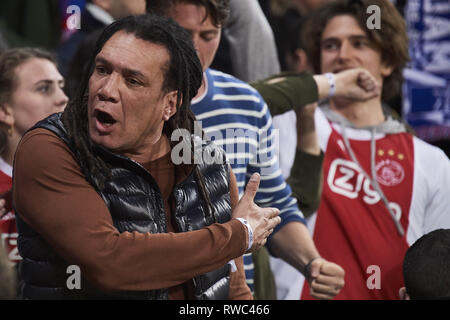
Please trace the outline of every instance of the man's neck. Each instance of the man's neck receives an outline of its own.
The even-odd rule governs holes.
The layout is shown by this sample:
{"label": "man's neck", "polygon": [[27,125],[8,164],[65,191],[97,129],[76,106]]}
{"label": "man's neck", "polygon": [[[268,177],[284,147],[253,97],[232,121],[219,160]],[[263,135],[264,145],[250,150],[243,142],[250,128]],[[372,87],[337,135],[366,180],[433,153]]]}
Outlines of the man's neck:
{"label": "man's neck", "polygon": [[357,127],[375,126],[383,123],[385,119],[380,98],[376,98],[363,102],[354,101],[335,97],[330,100],[330,108],[338,113],[343,116]]}
{"label": "man's neck", "polygon": [[159,140],[155,143],[145,149],[145,152],[139,153],[124,153],[124,155],[128,157],[141,164],[149,162],[160,158],[167,154],[171,149],[169,141],[167,137],[163,133]]}
{"label": "man's neck", "polygon": [[203,74],[202,83],[199,89],[198,90],[197,95],[191,100],[197,100],[201,99],[204,95],[207,89],[207,80],[206,71],[204,71]]}

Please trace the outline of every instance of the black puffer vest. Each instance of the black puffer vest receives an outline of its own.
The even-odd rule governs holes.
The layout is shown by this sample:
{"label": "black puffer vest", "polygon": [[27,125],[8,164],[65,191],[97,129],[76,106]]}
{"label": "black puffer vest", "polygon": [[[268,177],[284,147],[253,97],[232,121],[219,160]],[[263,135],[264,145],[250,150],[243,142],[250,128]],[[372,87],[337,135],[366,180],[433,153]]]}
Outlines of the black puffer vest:
{"label": "black puffer vest", "polygon": [[[19,266],[19,273],[22,280],[19,286],[19,297],[26,299],[168,299],[168,288],[150,291],[105,293],[96,288],[81,277],[81,289],[69,289],[66,283],[69,276],[68,269],[69,264],[56,254],[40,235],[28,226],[20,217],[20,213],[16,211],[18,231],[18,248],[23,259]],[[151,174],[136,162],[102,148],[95,148],[102,158],[112,165],[112,174],[105,184],[105,188],[98,192],[107,204],[115,226],[119,231],[161,233],[167,232],[163,200],[158,187]],[[231,207],[229,193],[229,169],[226,163],[223,150],[209,143],[203,149],[221,159],[221,164],[199,164],[199,169],[204,176],[208,194],[216,212],[215,220],[221,224],[231,219]],[[174,216],[180,232],[184,232],[199,229],[215,222],[206,217],[199,195],[196,181],[192,173],[187,179],[174,188],[175,207]],[[227,264],[222,267],[193,279],[195,299],[228,299],[230,266]],[[53,132],[65,142],[71,150],[75,151],[72,144],[69,140],[60,118],[60,114],[55,114],[44,120],[31,129],[44,128]],[[88,182],[92,177],[86,175],[87,169],[82,167]]]}

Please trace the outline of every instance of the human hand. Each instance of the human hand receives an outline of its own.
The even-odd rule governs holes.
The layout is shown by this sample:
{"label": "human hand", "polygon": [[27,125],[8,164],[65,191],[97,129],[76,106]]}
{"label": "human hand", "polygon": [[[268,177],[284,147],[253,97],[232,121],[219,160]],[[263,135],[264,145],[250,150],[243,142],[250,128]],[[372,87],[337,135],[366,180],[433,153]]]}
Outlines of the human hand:
{"label": "human hand", "polygon": [[275,208],[261,208],[254,203],[254,198],[258,189],[260,180],[260,174],[254,173],[251,177],[247,185],[243,196],[238,203],[232,213],[232,218],[242,218],[247,220],[253,231],[253,246],[246,252],[252,252],[260,248],[265,245],[268,236],[272,233],[274,228],[281,222],[281,218],[279,216],[279,210]]}
{"label": "human hand", "polygon": [[11,201],[12,193],[11,189],[10,189],[5,192],[1,194],[0,195],[0,217],[1,217],[12,210]]}
{"label": "human hand", "polygon": [[315,298],[325,300],[333,299],[341,290],[345,283],[344,279],[345,275],[345,271],[338,265],[320,257],[313,260],[306,271],[307,275],[306,276],[310,286],[310,295]]}
{"label": "human hand", "polygon": [[353,68],[355,69],[350,69],[334,74],[335,78],[336,86],[336,91],[335,96],[337,96],[355,100],[362,101],[368,100],[378,96],[381,94],[381,86],[371,74],[366,70],[362,68]]}
{"label": "human hand", "polygon": [[1,198],[3,199],[0,199],[0,217],[2,217],[5,213],[6,215],[6,210],[5,206],[6,202],[5,199]]}

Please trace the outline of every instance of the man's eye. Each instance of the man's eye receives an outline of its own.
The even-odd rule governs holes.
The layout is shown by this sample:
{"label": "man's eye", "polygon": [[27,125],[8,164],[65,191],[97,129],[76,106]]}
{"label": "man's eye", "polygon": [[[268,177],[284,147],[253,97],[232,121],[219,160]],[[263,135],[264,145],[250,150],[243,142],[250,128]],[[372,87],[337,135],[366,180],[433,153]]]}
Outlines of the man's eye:
{"label": "man's eye", "polygon": [[322,45],[322,48],[325,50],[334,50],[338,49],[338,44],[331,42],[327,42]]}
{"label": "man's eye", "polygon": [[355,48],[362,48],[367,46],[369,44],[365,41],[355,41],[353,45],[354,45]]}
{"label": "man's eye", "polygon": [[206,36],[202,36],[202,39],[207,42],[214,40],[216,37],[216,35],[204,35]]}
{"label": "man's eye", "polygon": [[134,78],[127,78],[126,80],[128,84],[134,86],[138,86],[142,84],[141,82]]}
{"label": "man's eye", "polygon": [[97,72],[95,73],[102,74],[106,74],[107,72],[105,67],[101,66],[96,66],[95,71]]}

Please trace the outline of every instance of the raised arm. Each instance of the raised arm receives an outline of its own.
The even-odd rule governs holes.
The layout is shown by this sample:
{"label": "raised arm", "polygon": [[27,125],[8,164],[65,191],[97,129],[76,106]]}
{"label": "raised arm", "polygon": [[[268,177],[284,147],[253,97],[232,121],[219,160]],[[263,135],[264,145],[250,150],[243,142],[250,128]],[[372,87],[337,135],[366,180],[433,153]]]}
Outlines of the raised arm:
{"label": "raised arm", "polygon": [[[275,116],[305,105],[317,102],[329,96],[330,92],[330,81],[328,77],[324,75],[313,75],[307,72],[301,73],[282,73],[250,84],[258,90],[266,102],[272,115]],[[372,75],[364,69],[360,68],[356,68],[343,71],[339,73],[333,74],[335,86],[335,91],[334,95],[362,101],[373,98],[381,93],[381,88]]]}
{"label": "raised arm", "polygon": [[314,113],[317,106],[316,102],[326,98],[331,94],[357,100],[369,99],[380,94],[380,86],[369,72],[361,68],[355,68],[331,75],[313,75],[307,72],[299,73],[283,73],[251,84],[261,93],[266,102],[272,115],[278,115],[294,109],[297,117],[297,145],[295,158],[291,173],[287,180],[292,189],[293,196],[297,198],[299,207],[306,217],[316,211],[318,207],[321,193],[322,168],[323,156],[319,148],[314,120]]}

